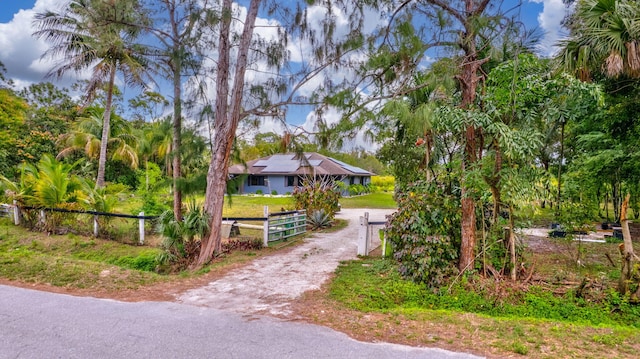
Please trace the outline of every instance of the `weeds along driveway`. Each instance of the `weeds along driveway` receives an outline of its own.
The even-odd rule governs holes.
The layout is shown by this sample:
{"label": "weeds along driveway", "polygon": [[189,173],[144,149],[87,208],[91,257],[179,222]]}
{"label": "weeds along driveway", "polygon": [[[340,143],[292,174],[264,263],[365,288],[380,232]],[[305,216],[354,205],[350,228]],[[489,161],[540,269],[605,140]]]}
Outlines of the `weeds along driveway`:
{"label": "weeds along driveway", "polygon": [[394,211],[387,209],[343,209],[335,217],[349,221],[348,226],[342,230],[331,233],[313,233],[300,245],[288,252],[258,259],[244,267],[234,271],[219,279],[212,282],[205,286],[187,291],[179,295],[177,301],[182,303],[231,311],[244,314],[265,314],[288,317],[292,314],[289,308],[290,303],[306,291],[320,288],[337,267],[340,261],[356,258],[359,217],[369,212],[370,221],[384,221],[386,216]]}

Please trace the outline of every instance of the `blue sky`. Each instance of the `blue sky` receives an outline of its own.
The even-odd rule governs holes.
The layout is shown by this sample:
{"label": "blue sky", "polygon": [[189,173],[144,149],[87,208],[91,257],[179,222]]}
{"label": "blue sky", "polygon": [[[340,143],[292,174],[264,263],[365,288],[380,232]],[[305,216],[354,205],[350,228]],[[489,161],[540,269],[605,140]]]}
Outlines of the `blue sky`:
{"label": "blue sky", "polygon": [[[52,67],[51,61],[40,61],[40,55],[48,48],[45,43],[30,36],[32,32],[31,23],[35,13],[59,7],[66,0],[0,0],[0,61],[7,67],[7,77],[13,79],[16,87],[21,88],[27,86],[32,83],[44,81],[45,75]],[[546,34],[538,51],[541,56],[549,56],[553,54],[553,45],[558,39],[560,31],[560,23],[565,13],[565,8],[561,0],[502,0],[502,9],[513,9],[509,15],[520,17],[528,29],[536,27]],[[305,123],[305,127],[310,120],[308,113],[296,114],[296,119],[288,122],[298,124]],[[61,84],[68,86],[72,81],[71,77]],[[269,130],[277,130],[275,123]]]}
{"label": "blue sky", "polygon": [[34,0],[0,0],[0,23],[5,23],[9,21],[13,18],[13,15],[22,9],[32,9],[36,1]]}

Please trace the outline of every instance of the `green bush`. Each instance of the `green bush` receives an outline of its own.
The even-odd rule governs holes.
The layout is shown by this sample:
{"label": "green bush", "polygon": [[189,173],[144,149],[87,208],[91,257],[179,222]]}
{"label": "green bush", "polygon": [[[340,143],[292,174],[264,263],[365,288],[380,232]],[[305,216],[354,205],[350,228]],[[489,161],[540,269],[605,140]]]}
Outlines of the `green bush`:
{"label": "green bush", "polygon": [[307,214],[307,223],[311,228],[313,230],[327,228],[331,226],[332,222],[328,214],[323,211],[325,210],[321,209]]}
{"label": "green bush", "polygon": [[392,176],[371,176],[371,182],[370,186],[372,187],[372,191],[379,192],[393,192],[395,187],[395,178]]}
{"label": "green bush", "polygon": [[165,265],[168,264],[179,270],[184,269],[196,259],[199,252],[202,238],[209,230],[209,225],[210,217],[205,212],[201,205],[197,204],[194,200],[187,204],[187,210],[181,222],[175,220],[173,211],[169,210],[162,213],[158,219],[157,230],[163,237],[163,241],[161,247],[163,251],[157,258],[158,263]]}
{"label": "green bush", "polygon": [[368,193],[370,192],[370,188],[369,186],[365,186],[361,184],[353,184],[348,187],[348,191],[350,195],[359,195],[363,194]]}
{"label": "green bush", "polygon": [[260,195],[264,194],[263,193],[263,191],[259,189],[260,190],[256,190],[255,194]]}
{"label": "green bush", "polygon": [[272,190],[271,193],[271,195],[278,195],[278,194],[277,190]]}
{"label": "green bush", "polygon": [[302,186],[296,188],[293,193],[293,197],[296,209],[305,209],[310,214],[320,210],[327,214],[331,222],[336,214],[340,210],[339,203],[340,193],[335,184],[328,179],[310,179],[304,181]]}
{"label": "green bush", "polygon": [[456,260],[460,242],[459,223],[459,202],[457,198],[444,192],[440,187],[424,182],[418,182],[407,186],[406,191],[397,195],[398,211],[393,214],[385,230],[387,241],[392,244],[394,258],[400,263],[399,270],[402,276],[435,288],[441,286],[447,277],[456,272]]}

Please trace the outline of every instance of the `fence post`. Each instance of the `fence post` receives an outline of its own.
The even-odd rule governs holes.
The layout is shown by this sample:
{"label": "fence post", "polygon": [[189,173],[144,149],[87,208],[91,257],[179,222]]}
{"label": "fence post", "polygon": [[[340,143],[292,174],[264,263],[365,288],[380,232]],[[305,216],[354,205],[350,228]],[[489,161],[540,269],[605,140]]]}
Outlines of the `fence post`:
{"label": "fence post", "polygon": [[140,212],[139,215],[139,244],[142,245],[144,244],[145,236],[145,229],[144,216],[144,212]]}
{"label": "fence post", "polygon": [[364,216],[360,216],[360,225],[358,233],[358,242],[357,255],[364,256],[368,255],[368,238],[369,228],[368,230],[369,224],[368,226],[369,213],[365,211]]}
{"label": "fence post", "polygon": [[42,208],[39,213],[40,214],[39,219],[40,219],[40,223],[44,226],[46,223],[46,217],[45,212]]}
{"label": "fence post", "polygon": [[21,216],[19,207],[17,203],[17,200],[13,200],[13,215],[14,223],[16,226],[20,225]]}
{"label": "fence post", "polygon": [[385,232],[383,232],[382,235],[382,244],[381,242],[382,248],[382,258],[386,258],[387,254],[386,252],[387,246],[387,237]]}
{"label": "fence post", "polygon": [[98,216],[96,215],[94,215],[93,220],[93,229],[94,237],[98,238],[99,231]]}
{"label": "fence post", "polygon": [[269,234],[269,210],[268,206],[264,206],[264,210],[263,214],[265,219],[263,227],[263,247],[267,247],[268,246]]}

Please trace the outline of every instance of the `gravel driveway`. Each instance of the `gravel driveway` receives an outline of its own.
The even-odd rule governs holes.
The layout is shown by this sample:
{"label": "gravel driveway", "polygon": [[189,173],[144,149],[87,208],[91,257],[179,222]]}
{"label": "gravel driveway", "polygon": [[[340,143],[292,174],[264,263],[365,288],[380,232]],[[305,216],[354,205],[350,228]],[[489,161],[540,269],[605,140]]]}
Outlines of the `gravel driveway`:
{"label": "gravel driveway", "polygon": [[225,310],[246,314],[267,314],[281,316],[290,316],[289,304],[306,291],[317,289],[325,282],[341,261],[356,258],[359,217],[368,211],[370,221],[384,221],[386,216],[394,211],[387,209],[343,209],[335,217],[348,220],[349,224],[345,229],[331,233],[314,233],[301,244],[288,252],[258,259],[250,264],[204,286],[182,293],[176,300],[181,303]]}

